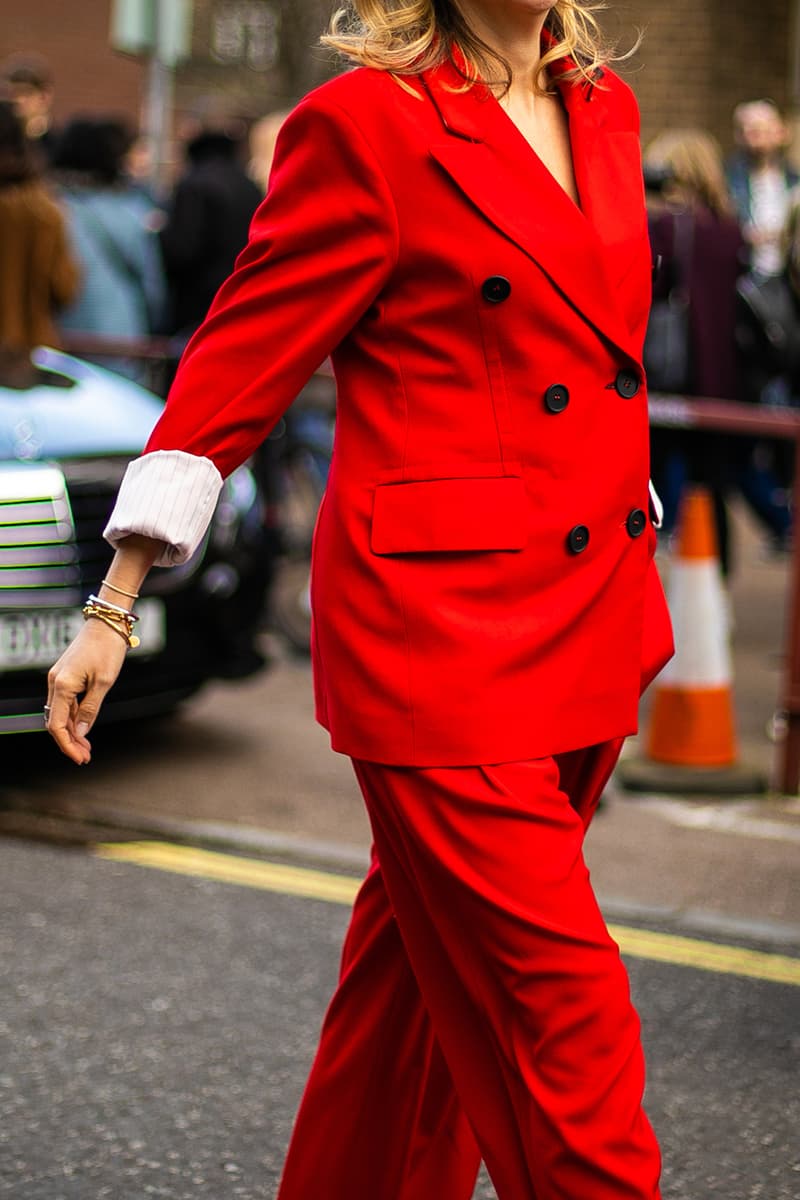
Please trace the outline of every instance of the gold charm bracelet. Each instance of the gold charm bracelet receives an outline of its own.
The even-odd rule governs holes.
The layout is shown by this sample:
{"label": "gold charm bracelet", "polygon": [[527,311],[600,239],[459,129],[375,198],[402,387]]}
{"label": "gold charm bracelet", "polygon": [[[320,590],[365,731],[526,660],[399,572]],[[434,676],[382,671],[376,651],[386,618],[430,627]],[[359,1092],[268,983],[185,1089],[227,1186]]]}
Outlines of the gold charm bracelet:
{"label": "gold charm bracelet", "polygon": [[132,633],[135,622],[139,619],[134,613],[102,600],[92,594],[82,610],[84,621],[93,618],[100,620],[118,633],[126,643],[129,648],[136,648],[140,643],[140,639]]}

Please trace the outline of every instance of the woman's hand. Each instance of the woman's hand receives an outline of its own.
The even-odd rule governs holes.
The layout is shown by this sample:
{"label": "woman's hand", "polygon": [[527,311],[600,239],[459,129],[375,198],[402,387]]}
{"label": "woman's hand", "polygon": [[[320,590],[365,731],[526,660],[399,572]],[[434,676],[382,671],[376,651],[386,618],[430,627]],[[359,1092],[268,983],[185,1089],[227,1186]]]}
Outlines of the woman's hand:
{"label": "woman's hand", "polygon": [[49,672],[48,679],[48,708],[47,730],[65,755],[80,766],[91,760],[91,746],[87,736],[96,719],[105,696],[118,677],[127,649],[124,639],[113,629],[96,619],[88,619],[80,632]]}
{"label": "woman's hand", "polygon": [[[91,746],[87,736],[96,719],[105,696],[118,677],[128,647],[124,638],[113,628],[98,619],[89,618],[78,635],[50,671],[48,676],[47,729],[63,753],[79,765],[89,763],[91,756]],[[98,593],[100,599],[117,606],[121,600],[135,600],[148,571],[164,549],[163,542],[141,535],[133,534],[122,540]]]}

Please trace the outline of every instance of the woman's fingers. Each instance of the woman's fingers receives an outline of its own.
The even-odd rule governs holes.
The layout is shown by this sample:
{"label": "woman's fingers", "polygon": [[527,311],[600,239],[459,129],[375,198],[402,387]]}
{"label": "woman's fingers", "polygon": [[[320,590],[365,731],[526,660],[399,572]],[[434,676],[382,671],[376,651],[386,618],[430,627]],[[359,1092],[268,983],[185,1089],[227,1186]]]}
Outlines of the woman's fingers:
{"label": "woman's fingers", "polygon": [[73,761],[81,765],[91,760],[91,746],[87,736],[96,719],[105,696],[116,679],[125,656],[125,643],[116,632],[95,621],[89,621],[51,670],[48,677],[48,731],[64,754]]}
{"label": "woman's fingers", "polygon": [[81,765],[89,761],[91,756],[91,748],[86,738],[78,736],[76,719],[78,710],[77,697],[85,691],[88,685],[88,680],[85,674],[72,674],[69,668],[62,667],[63,658],[55,666],[51,672],[49,692],[49,711],[47,723],[47,729],[62,752],[75,762]]}
{"label": "woman's fingers", "polygon": [[69,695],[68,685],[57,677],[53,683],[49,698],[49,712],[47,716],[47,730],[62,752],[73,761],[80,765],[90,761],[91,749],[87,740],[77,737],[73,715],[73,698]]}

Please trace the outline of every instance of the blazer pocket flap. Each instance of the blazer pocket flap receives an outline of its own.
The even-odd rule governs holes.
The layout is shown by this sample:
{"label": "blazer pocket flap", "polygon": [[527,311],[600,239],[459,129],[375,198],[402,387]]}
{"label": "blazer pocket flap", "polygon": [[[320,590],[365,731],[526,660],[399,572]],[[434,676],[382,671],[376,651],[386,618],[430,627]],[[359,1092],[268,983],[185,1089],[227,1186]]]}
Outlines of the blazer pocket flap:
{"label": "blazer pocket flap", "polygon": [[441,479],[380,485],[376,488],[371,529],[371,550],[377,554],[488,551],[520,551],[528,541],[529,503],[523,480],[518,477],[493,477]]}

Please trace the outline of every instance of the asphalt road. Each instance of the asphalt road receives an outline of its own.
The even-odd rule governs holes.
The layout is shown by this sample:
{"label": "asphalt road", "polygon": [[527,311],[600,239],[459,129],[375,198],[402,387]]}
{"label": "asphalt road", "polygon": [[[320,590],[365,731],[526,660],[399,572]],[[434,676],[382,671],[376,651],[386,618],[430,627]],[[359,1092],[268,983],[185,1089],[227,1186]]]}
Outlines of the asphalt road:
{"label": "asphalt road", "polygon": [[[0,852],[0,1193],[24,1200],[137,1200],[149,1196],[181,1200],[272,1197],[295,1109],[335,973],[347,906],[99,858],[90,848],[69,849],[6,839]],[[649,1062],[649,1110],[665,1150],[664,1199],[797,1200],[800,1195],[800,974],[788,984],[631,957],[629,964]],[[483,1179],[475,1196],[488,1200],[495,1194]]]}
{"label": "asphalt road", "polygon": [[[92,852],[91,843],[138,836],[185,840],[356,874],[367,853],[369,830],[348,763],[328,750],[326,734],[313,724],[309,666],[279,650],[274,669],[244,684],[210,686],[175,718],[99,732],[93,765],[78,771],[41,736],[4,740],[0,773],[0,836],[0,870],[0,1193],[25,1200],[272,1198],[295,1109],[335,973],[347,910],[335,880],[329,902],[223,880],[265,870],[223,855],[217,880],[109,861]],[[800,799],[793,797],[675,799],[614,793],[588,834],[587,855],[604,910],[615,923],[691,939],[685,944],[621,930],[644,1030],[650,1072],[649,1109],[665,1150],[664,1200],[800,1200],[800,887]],[[778,613],[785,586],[785,565],[761,562],[751,544],[751,561],[735,586],[737,693],[744,759],[767,763],[773,752],[764,735],[780,675]],[[780,955],[747,972],[751,950]],[[495,1194],[484,1178],[475,1197],[488,1200]],[[769,973],[762,965],[787,960],[790,969]]]}

